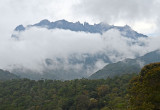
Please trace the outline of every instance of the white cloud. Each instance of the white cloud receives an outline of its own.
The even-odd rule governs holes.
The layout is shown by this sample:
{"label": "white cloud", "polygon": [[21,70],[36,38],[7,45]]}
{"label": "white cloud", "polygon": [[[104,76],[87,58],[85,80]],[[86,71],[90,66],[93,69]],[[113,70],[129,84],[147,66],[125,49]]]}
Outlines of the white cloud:
{"label": "white cloud", "polygon": [[[136,42],[136,40],[130,39],[120,35],[120,31],[112,29],[106,32],[102,35],[98,34],[94,34],[82,32],[75,32],[67,30],[53,29],[55,30],[49,30],[42,28],[31,28],[27,30],[18,34],[20,39],[16,40],[9,38],[0,37],[0,68],[10,69],[9,68],[21,66],[28,69],[40,72],[44,70],[44,67],[49,69],[62,68],[65,70],[70,69],[81,70],[84,64],[83,63],[75,64],[71,64],[67,61],[72,55],[76,55],[76,59],[83,60],[85,58],[84,54],[89,54],[94,55],[98,53],[104,53],[114,62],[122,60],[126,58],[133,58],[138,55],[143,55],[148,52],[159,49],[160,45],[160,37],[139,38]],[[99,69],[107,63],[98,58],[93,67],[88,65],[87,75],[92,73]],[[46,58],[53,59],[53,65],[47,67],[45,63]],[[64,61],[57,61],[56,58],[60,58]]]}
{"label": "white cloud", "polygon": [[63,0],[0,0],[0,11],[1,15],[0,24],[0,37],[3,37],[10,36],[12,32],[16,26],[22,24],[24,25],[33,24],[43,19],[48,19],[53,21],[61,19],[64,19],[74,21],[78,21],[74,19],[75,17],[72,13],[72,8],[71,10],[72,5],[77,4],[79,0],[69,0],[71,1]]}
{"label": "white cloud", "polygon": [[[160,6],[159,8],[160,2],[157,0],[81,0],[81,2],[77,5],[75,5],[75,13],[78,13],[79,17],[83,16],[83,17],[87,16],[93,19],[98,19],[99,21],[103,21],[108,23],[111,24],[119,24],[123,25],[127,24],[134,28],[137,31],[142,33],[147,34],[153,33],[159,29],[159,24],[156,24],[158,23],[160,14],[159,15]],[[153,25],[156,30],[154,29],[153,31]],[[147,32],[150,31],[150,33]]]}

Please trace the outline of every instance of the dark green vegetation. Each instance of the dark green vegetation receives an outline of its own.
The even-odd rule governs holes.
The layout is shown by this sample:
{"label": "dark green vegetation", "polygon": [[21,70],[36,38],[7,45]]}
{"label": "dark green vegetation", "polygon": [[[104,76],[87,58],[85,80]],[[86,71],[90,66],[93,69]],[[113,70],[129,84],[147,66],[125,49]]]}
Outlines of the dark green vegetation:
{"label": "dark green vegetation", "polygon": [[39,81],[32,80],[26,79],[21,79],[5,81],[1,81],[0,84],[0,110],[26,110],[24,109],[33,110],[112,110],[124,110],[128,108],[128,104],[127,91],[128,83],[133,76],[135,76],[135,74],[127,74],[117,77],[115,77],[111,79],[109,78],[104,80],[104,79],[95,80],[83,79],[79,79],[68,81],[39,80]]}
{"label": "dark green vegetation", "polygon": [[19,77],[7,71],[1,70],[0,68],[0,80],[5,80],[18,79]]}
{"label": "dark green vegetation", "polygon": [[104,78],[111,77],[119,75],[132,73],[136,73],[138,74],[143,66],[144,65],[155,62],[160,62],[160,51],[158,50],[156,51],[155,51],[148,53],[141,57],[139,57],[135,59],[127,59],[123,61],[120,61],[116,63],[112,63],[107,65],[102,69],[93,74],[88,78],[92,79],[99,79]]}
{"label": "dark green vegetation", "polygon": [[[38,81],[26,79],[16,79],[4,81],[0,80],[0,110],[160,110],[160,63],[151,63],[153,64],[146,65],[141,71],[139,75],[133,74],[124,74],[120,76],[115,76],[111,78],[103,79],[92,80],[86,79],[78,79],[65,81],[55,80],[38,80]],[[3,72],[5,71],[0,70]]]}
{"label": "dark green vegetation", "polygon": [[136,77],[131,80],[129,87],[130,101],[132,110],[160,110],[160,63],[154,63],[152,64],[146,65],[141,71],[139,76]]}

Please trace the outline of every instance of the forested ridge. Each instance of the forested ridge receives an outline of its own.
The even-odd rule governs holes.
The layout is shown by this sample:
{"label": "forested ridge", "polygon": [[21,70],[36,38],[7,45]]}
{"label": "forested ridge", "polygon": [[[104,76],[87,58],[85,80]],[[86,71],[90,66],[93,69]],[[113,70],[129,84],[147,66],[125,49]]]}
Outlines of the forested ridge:
{"label": "forested ridge", "polygon": [[38,80],[38,81],[26,79],[15,79],[4,81],[0,81],[0,110],[160,110],[160,63],[154,63],[146,66],[142,69],[139,75],[135,74],[125,74],[120,76],[116,76],[112,78],[92,80],[83,78],[79,79],[63,81],[59,80]]}
{"label": "forested ridge", "polygon": [[93,80],[85,79],[80,79],[64,81],[54,80],[40,80],[38,81],[26,79],[22,79],[5,81],[6,82],[2,81],[0,83],[0,109],[3,110],[7,109],[14,110],[22,110],[26,109],[33,110],[37,109],[38,110],[97,110],[102,109],[106,110],[113,109],[122,110],[127,109],[128,105],[127,92],[128,81],[136,74],[127,74],[119,77],[115,77],[111,79],[110,78],[106,79]]}
{"label": "forested ridge", "polygon": [[0,69],[0,79],[1,81],[4,80],[2,81],[7,80],[16,79],[20,79],[19,78],[17,75],[13,74],[8,71],[3,71],[5,70]]}

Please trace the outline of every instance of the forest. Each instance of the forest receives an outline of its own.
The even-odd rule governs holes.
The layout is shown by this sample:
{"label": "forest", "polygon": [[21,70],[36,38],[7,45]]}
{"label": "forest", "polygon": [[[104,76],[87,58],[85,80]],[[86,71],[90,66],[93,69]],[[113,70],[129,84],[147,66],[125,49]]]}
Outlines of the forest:
{"label": "forest", "polygon": [[142,69],[139,75],[135,74],[125,74],[120,76],[116,76],[112,78],[91,80],[85,78],[79,79],[62,81],[60,80],[47,80],[43,79],[38,81],[26,79],[15,79],[4,81],[0,81],[0,110],[160,110],[160,63],[155,63],[146,66]]}

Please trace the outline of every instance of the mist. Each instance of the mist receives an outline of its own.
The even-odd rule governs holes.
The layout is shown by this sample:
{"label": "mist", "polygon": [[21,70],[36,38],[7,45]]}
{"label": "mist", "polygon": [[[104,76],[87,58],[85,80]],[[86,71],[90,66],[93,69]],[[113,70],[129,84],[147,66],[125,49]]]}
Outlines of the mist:
{"label": "mist", "polygon": [[[73,56],[80,61],[84,61],[87,55],[95,55],[100,53],[104,54],[109,57],[111,62],[115,62],[120,61],[127,58],[134,58],[138,56],[141,56],[148,52],[156,50],[160,48],[160,37],[153,37],[134,39],[129,38],[122,36],[118,30],[112,29],[102,34],[102,35],[98,34],[94,34],[82,32],[75,32],[67,30],[58,29],[48,30],[44,28],[40,28],[32,27],[22,32],[16,33],[19,39],[15,39],[10,36],[0,37],[0,68],[5,69],[11,71],[15,68],[23,68],[27,69],[41,73],[46,69],[51,69],[56,70],[54,69],[72,70],[79,71],[83,69],[84,63],[82,62],[74,64],[69,62],[69,61]],[[87,67],[85,75],[87,76],[100,69],[108,63],[103,61],[102,59],[97,59],[95,63],[91,66],[92,65],[87,65]],[[46,59],[48,59],[48,63],[46,63]]]}

